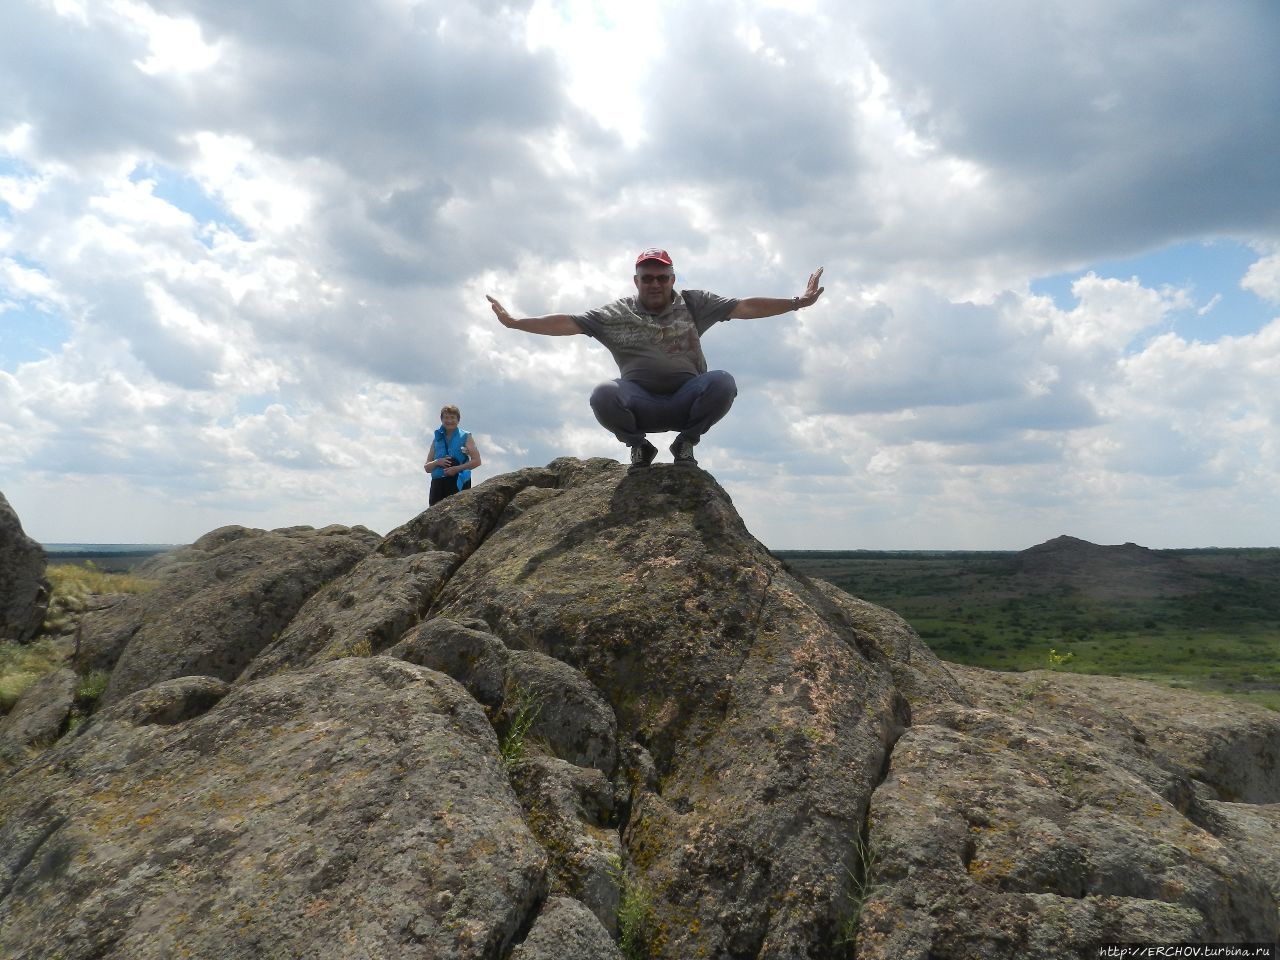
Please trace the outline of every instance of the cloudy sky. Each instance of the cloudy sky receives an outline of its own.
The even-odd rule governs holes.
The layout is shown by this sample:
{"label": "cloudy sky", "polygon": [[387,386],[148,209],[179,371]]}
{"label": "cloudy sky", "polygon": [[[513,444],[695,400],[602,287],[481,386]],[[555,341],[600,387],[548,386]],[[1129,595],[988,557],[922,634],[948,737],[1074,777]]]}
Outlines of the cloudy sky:
{"label": "cloudy sky", "polygon": [[594,2],[583,0],[307,0],[7,0],[0,8],[0,488],[38,541],[184,543],[219,525],[363,524],[385,533],[425,508],[424,450],[443,402],[457,402],[485,460],[476,480],[564,455],[626,457],[627,450],[595,424],[585,400],[593,384],[616,374],[605,351],[588,337],[537,338],[500,327],[483,298],[492,292],[517,315],[580,311],[630,292],[634,254],[654,244],[672,251],[680,285],[735,296],[799,294],[811,270],[825,266],[825,298],[804,313],[718,325],[703,340],[710,363],[738,377],[739,401],[697,449],[758,538],[772,548],[1020,549],[1060,534],[1156,547],[1280,545],[1280,7],[1271,0],[897,0]]}

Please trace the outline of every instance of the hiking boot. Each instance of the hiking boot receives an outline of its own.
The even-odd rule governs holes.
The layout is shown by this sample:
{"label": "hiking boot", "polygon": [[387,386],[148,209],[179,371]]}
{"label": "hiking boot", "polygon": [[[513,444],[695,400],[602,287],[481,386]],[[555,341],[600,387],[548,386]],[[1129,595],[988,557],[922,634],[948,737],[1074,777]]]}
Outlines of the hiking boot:
{"label": "hiking boot", "polygon": [[673,455],[673,461],[675,465],[682,466],[697,466],[697,461],[693,453],[693,444],[685,440],[678,439],[671,444],[669,449]]}
{"label": "hiking boot", "polygon": [[658,452],[657,448],[646,439],[640,443],[631,447],[630,470],[636,470],[648,468],[655,458]]}

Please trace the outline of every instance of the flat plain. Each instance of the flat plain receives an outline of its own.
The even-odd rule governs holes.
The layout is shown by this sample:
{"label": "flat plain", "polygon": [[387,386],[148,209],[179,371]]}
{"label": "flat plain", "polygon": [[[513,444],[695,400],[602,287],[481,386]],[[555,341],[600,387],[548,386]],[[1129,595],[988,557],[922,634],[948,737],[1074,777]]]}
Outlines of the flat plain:
{"label": "flat plain", "polygon": [[794,571],[828,581],[855,596],[893,610],[909,622],[941,659],[999,670],[1051,669],[1140,678],[1171,686],[1223,694],[1280,711],[1280,548],[1151,550],[1134,544],[1104,547],[1066,536],[1017,552],[773,551]]}

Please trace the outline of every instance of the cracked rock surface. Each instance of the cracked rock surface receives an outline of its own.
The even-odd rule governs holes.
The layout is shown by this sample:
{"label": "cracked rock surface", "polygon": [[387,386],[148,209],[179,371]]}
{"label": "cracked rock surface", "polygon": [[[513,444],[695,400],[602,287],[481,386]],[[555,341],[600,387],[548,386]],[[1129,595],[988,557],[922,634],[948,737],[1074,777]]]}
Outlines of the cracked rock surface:
{"label": "cracked rock surface", "polygon": [[1087,957],[1106,941],[1272,941],[1279,935],[1280,716],[1142,683],[1056,673],[1005,675],[940,663],[899,616],[790,571],[748,533],[724,490],[705,472],[660,465],[632,475],[613,461],[565,459],[498,477],[448,499],[381,539],[359,528],[217,531],[154,565],[165,581],[142,603],[120,604],[83,621],[81,666],[114,669],[104,706],[86,722],[0,779],[0,955],[24,958],[529,958],[987,958]]}

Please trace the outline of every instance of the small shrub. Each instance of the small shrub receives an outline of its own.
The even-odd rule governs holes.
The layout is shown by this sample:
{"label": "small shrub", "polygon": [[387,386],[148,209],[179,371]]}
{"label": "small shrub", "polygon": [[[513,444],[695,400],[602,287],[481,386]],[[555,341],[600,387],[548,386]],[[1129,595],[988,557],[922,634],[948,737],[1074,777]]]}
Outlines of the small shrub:
{"label": "small shrub", "polygon": [[[25,690],[42,677],[65,663],[70,653],[67,640],[58,636],[70,632],[90,597],[98,595],[120,593],[145,593],[156,585],[155,581],[124,573],[111,573],[100,570],[89,560],[82,565],[53,564],[46,567],[45,575],[51,586],[50,602],[43,627],[43,634],[32,643],[21,645],[8,643],[0,644],[0,714],[8,713]],[[102,693],[99,689],[87,702],[91,703]]]}
{"label": "small shrub", "polygon": [[621,879],[620,900],[618,910],[619,945],[625,960],[648,960],[652,955],[652,942],[654,926],[653,905],[648,889],[640,879],[622,874]]}
{"label": "small shrub", "polygon": [[94,671],[80,678],[77,688],[74,703],[67,722],[67,732],[73,731],[92,715],[96,709],[98,701],[108,686],[110,675],[107,671]]}

